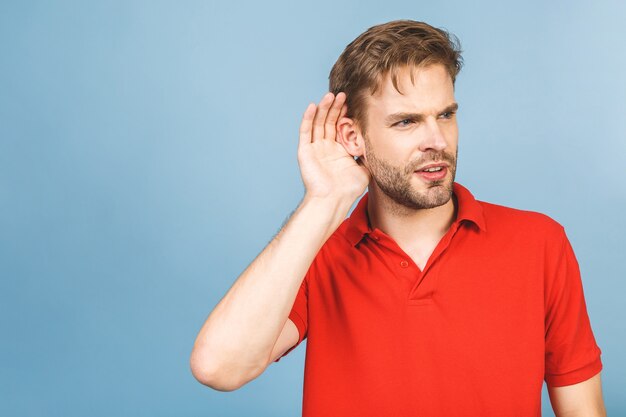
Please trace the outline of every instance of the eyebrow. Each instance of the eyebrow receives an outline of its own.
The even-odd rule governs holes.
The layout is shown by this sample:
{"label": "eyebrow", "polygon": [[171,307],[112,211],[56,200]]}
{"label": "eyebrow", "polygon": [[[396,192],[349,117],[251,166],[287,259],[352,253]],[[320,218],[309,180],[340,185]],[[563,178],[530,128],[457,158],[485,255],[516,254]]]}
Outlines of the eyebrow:
{"label": "eyebrow", "polygon": [[[415,121],[421,121],[424,119],[424,115],[420,113],[400,112],[394,113],[386,116],[385,121],[386,124],[392,124],[397,121],[408,119]],[[458,110],[458,103],[454,103],[449,105],[437,114],[441,114],[449,112],[454,112]]]}

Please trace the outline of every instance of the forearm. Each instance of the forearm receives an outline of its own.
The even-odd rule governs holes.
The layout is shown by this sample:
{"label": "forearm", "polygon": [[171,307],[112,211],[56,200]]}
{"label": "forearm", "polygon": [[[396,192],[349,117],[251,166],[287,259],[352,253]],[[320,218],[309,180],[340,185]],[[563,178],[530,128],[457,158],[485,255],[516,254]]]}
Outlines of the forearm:
{"label": "forearm", "polygon": [[559,387],[552,387],[548,386],[548,391],[552,407],[556,417],[606,417],[606,412],[602,394],[601,374],[599,373],[585,381],[571,385]]}
{"label": "forearm", "polygon": [[305,198],[289,220],[277,235],[239,277],[224,297],[217,305],[207,319],[200,331],[195,342],[191,359],[193,374],[226,374],[238,379],[263,372],[273,347],[285,323],[305,274],[322,245],[343,221],[352,203],[348,200],[310,199]]}
{"label": "forearm", "polygon": [[607,417],[606,410],[602,407],[598,406],[587,409],[567,412],[555,412],[555,417]]}
{"label": "forearm", "polygon": [[553,410],[555,413],[555,417],[606,417],[607,415],[602,398],[591,400],[571,406],[567,406],[563,404],[555,406],[553,403]]}

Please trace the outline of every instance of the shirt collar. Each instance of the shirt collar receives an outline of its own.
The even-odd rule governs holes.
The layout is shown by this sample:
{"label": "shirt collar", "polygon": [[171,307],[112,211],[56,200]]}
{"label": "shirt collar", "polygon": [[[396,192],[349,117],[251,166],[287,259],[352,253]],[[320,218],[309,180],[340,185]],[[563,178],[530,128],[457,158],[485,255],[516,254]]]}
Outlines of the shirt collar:
{"label": "shirt collar", "polygon": [[[467,188],[456,182],[453,182],[453,193],[457,199],[457,217],[453,224],[461,223],[462,220],[467,220],[477,225],[482,231],[486,231],[486,225],[482,206],[474,197]],[[359,201],[348,220],[348,226],[346,231],[346,235],[348,239],[353,246],[359,243],[365,235],[372,232],[369,223],[367,211],[368,193],[366,193]]]}

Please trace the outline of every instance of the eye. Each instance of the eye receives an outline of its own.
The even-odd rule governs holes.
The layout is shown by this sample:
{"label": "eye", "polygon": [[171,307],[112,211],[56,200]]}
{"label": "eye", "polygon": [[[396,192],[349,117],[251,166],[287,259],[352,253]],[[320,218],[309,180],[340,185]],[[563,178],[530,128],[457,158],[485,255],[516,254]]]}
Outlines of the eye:
{"label": "eye", "polygon": [[443,113],[440,116],[445,119],[449,119],[452,118],[455,113],[454,111],[451,111]]}
{"label": "eye", "polygon": [[394,126],[405,127],[412,123],[413,121],[410,119],[404,119],[397,122],[394,125]]}

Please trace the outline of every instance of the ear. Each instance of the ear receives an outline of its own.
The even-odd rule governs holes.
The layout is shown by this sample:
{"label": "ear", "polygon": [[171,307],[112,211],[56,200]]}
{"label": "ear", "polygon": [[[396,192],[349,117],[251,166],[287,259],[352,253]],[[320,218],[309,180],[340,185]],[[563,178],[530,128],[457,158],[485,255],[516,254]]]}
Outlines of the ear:
{"label": "ear", "polygon": [[364,140],[356,123],[353,119],[346,117],[342,117],[337,122],[337,134],[336,141],[343,145],[344,149],[351,155],[355,157],[360,157],[364,155]]}

